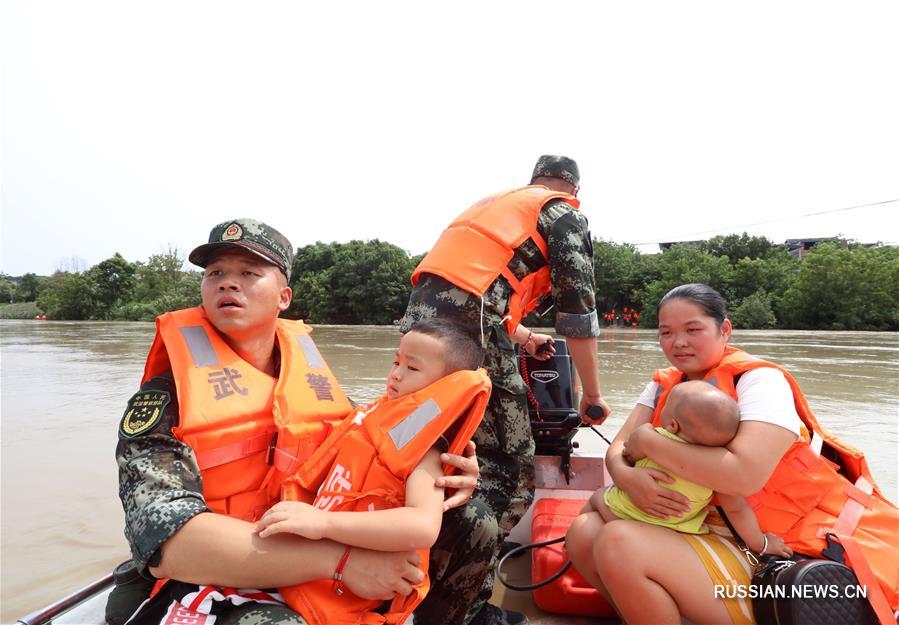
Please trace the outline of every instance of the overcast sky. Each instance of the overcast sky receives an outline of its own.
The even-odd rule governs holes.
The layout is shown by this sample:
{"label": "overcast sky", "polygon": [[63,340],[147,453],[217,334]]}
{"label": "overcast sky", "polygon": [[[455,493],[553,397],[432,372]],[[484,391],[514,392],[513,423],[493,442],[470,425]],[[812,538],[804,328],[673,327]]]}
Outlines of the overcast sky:
{"label": "overcast sky", "polygon": [[581,164],[583,208],[595,237],[641,244],[747,231],[775,239],[842,235],[862,241],[897,242],[896,203],[840,210],[899,198],[899,3],[893,2],[529,2],[121,2],[5,0],[0,17],[2,56],[2,181],[2,272],[50,274],[59,267],[89,266],[118,252],[134,262],[173,245],[185,251],[204,241],[212,224],[239,216],[255,217],[276,226],[299,247],[318,240],[385,239],[413,253],[425,252],[451,218],[485,194],[526,183],[540,153],[566,153]]}

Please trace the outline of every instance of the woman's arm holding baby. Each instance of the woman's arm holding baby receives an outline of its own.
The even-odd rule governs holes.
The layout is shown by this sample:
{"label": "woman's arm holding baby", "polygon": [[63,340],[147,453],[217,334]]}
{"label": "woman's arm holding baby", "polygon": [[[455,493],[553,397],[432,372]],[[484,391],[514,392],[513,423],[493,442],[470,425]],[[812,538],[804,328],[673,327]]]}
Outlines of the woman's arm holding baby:
{"label": "woman's arm holding baby", "polygon": [[648,513],[661,518],[682,514],[689,510],[689,501],[685,496],[662,486],[658,482],[671,483],[675,480],[663,472],[649,468],[634,467],[625,457],[624,451],[625,443],[631,432],[643,425],[651,427],[652,409],[642,404],[637,404],[622,427],[616,435],[605,456],[606,465],[616,485],[626,492],[636,506]]}
{"label": "woman's arm holding baby", "polygon": [[724,447],[710,447],[681,443],[659,436],[646,426],[635,429],[626,445],[627,452],[636,459],[647,456],[666,469],[689,480],[709,487],[715,491],[734,495],[749,496],[759,491],[770,477],[781,458],[797,438],[800,424],[791,389],[785,377],[775,369],[760,369],[748,372],[742,376],[736,386],[741,421],[735,437]]}
{"label": "woman's arm holding baby", "polygon": [[631,433],[625,448],[627,453],[636,459],[648,457],[672,472],[689,480],[709,487],[716,491],[734,495],[749,496],[759,491],[767,481],[783,455],[797,438],[793,432],[774,424],[760,421],[741,421],[737,434],[725,447],[709,447],[682,443],[657,435],[650,426],[640,426]]}

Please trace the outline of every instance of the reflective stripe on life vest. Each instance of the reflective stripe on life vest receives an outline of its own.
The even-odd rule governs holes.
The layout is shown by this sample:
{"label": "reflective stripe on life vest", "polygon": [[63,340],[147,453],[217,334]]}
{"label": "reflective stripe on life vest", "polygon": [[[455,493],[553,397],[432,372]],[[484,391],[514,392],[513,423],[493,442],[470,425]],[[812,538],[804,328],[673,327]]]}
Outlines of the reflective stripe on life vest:
{"label": "reflective stripe on life vest", "polygon": [[172,370],[180,411],[180,421],[172,433],[194,450],[203,479],[203,492],[207,505],[216,512],[252,521],[279,499],[281,482],[312,454],[326,437],[333,423],[341,421],[351,410],[349,402],[313,343],[308,326],[298,321],[278,320],[275,336],[281,359],[280,373],[277,379],[258,370],[235,353],[211,324],[201,307],[164,314],[157,319],[157,332],[146,363],[143,381]]}

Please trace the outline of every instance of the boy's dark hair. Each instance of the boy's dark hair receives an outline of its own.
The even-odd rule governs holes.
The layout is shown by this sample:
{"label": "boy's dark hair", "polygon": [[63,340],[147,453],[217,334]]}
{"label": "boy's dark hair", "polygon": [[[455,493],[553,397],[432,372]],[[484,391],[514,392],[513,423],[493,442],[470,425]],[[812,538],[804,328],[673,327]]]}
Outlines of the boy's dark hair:
{"label": "boy's dark hair", "polygon": [[456,371],[465,370],[475,370],[482,366],[484,353],[475,335],[464,326],[452,320],[441,318],[427,318],[416,321],[408,332],[416,332],[433,337],[441,341],[445,347],[445,374],[447,375]]}

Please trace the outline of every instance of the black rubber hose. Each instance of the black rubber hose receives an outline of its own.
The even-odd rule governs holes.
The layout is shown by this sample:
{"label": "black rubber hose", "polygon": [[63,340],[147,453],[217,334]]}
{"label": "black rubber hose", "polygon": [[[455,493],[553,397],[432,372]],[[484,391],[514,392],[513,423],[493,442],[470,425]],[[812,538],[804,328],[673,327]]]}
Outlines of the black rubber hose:
{"label": "black rubber hose", "polygon": [[566,561],[560,570],[544,580],[530,584],[524,585],[515,584],[507,580],[502,573],[503,566],[508,558],[515,557],[527,551],[537,548],[543,547],[564,541],[565,535],[559,537],[536,543],[522,545],[511,550],[499,560],[496,570],[496,575],[499,580],[504,586],[513,590],[522,591],[533,590],[549,584],[563,575],[571,565],[570,559]]}

